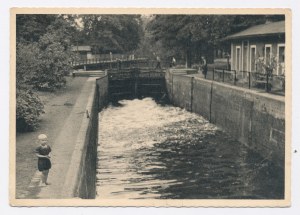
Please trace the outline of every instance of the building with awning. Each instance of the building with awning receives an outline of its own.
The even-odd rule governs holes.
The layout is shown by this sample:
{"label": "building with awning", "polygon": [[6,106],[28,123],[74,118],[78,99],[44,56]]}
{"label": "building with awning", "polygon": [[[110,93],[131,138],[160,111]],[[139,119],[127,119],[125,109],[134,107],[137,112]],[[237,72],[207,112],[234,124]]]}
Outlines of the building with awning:
{"label": "building with awning", "polygon": [[270,64],[272,60],[276,59],[276,67],[274,72],[273,70],[273,75],[284,75],[285,71],[285,21],[281,21],[277,22],[268,22],[264,24],[253,26],[247,29],[237,33],[230,35],[223,39],[223,41],[228,41],[231,46],[231,69],[237,71],[237,73],[244,74],[244,72],[263,72],[261,68],[258,67],[257,61],[260,60],[266,65]]}

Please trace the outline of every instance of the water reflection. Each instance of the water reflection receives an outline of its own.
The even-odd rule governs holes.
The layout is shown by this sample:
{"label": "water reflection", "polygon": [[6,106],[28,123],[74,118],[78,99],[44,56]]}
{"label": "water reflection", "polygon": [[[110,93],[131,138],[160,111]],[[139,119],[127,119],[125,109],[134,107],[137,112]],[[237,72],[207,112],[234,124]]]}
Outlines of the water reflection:
{"label": "water reflection", "polygon": [[212,198],[233,199],[249,198],[254,199],[274,199],[283,198],[284,189],[283,170],[275,166],[255,153],[249,150],[200,116],[175,107],[157,105],[150,97],[142,100],[122,100],[119,106],[110,106],[99,114],[99,136],[97,178],[97,198],[140,199],[150,198],[171,199],[208,199]]}

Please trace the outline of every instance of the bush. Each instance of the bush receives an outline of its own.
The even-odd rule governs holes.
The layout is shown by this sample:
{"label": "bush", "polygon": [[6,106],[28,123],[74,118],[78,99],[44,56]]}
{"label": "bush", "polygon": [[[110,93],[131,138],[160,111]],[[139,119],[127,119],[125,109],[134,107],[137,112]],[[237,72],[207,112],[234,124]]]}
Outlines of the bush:
{"label": "bush", "polygon": [[32,131],[36,129],[38,125],[38,118],[40,114],[44,113],[44,106],[43,104],[37,95],[29,89],[25,88],[18,89],[17,87],[16,100],[16,127],[17,131]]}
{"label": "bush", "polygon": [[40,44],[32,43],[34,44],[18,44],[17,49],[17,82],[31,86],[35,89],[42,91],[54,91],[66,85],[66,80],[65,76],[68,75],[71,70],[70,60],[70,56],[69,52],[65,50],[63,46],[59,43],[54,41],[50,44],[47,44],[47,46],[43,45],[43,49],[39,48]]}

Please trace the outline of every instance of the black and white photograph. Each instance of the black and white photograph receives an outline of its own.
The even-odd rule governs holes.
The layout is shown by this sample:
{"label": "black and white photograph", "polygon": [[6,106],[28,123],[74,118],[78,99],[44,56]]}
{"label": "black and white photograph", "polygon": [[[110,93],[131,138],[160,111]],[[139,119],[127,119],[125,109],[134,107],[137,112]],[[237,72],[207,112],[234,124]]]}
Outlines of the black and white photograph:
{"label": "black and white photograph", "polygon": [[11,12],[11,65],[10,166],[10,203],[17,206],[226,206],[290,206],[291,96],[291,11],[286,9],[250,9],[238,10],[212,9],[209,13],[205,10],[155,9],[61,9],[13,8]]}

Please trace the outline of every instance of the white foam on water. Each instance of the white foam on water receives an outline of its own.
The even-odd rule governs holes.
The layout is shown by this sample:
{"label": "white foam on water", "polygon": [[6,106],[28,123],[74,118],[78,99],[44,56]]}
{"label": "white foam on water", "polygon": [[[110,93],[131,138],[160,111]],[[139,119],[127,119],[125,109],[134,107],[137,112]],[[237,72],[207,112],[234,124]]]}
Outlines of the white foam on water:
{"label": "white foam on water", "polygon": [[[150,149],[163,142],[168,138],[168,127],[179,122],[185,122],[180,124],[180,127],[172,126],[172,131],[177,128],[178,132],[174,138],[184,135],[184,132],[179,132],[188,129],[191,120],[198,125],[197,129],[204,130],[213,131],[217,130],[217,127],[207,122],[203,117],[180,108],[171,106],[160,106],[152,98],[145,98],[141,100],[123,100],[118,103],[122,104],[118,107],[110,105],[99,114],[98,153],[97,198],[142,198],[156,198],[160,195],[154,190],[151,191],[151,187],[159,186],[160,187],[166,187],[172,184],[180,183],[173,180],[155,180],[139,174],[143,170],[153,169],[160,171],[165,168],[162,163],[148,164],[144,164],[142,154],[140,155],[141,159],[141,164],[139,164],[131,157],[139,155],[141,149]],[[139,165],[142,168],[138,169]]]}

